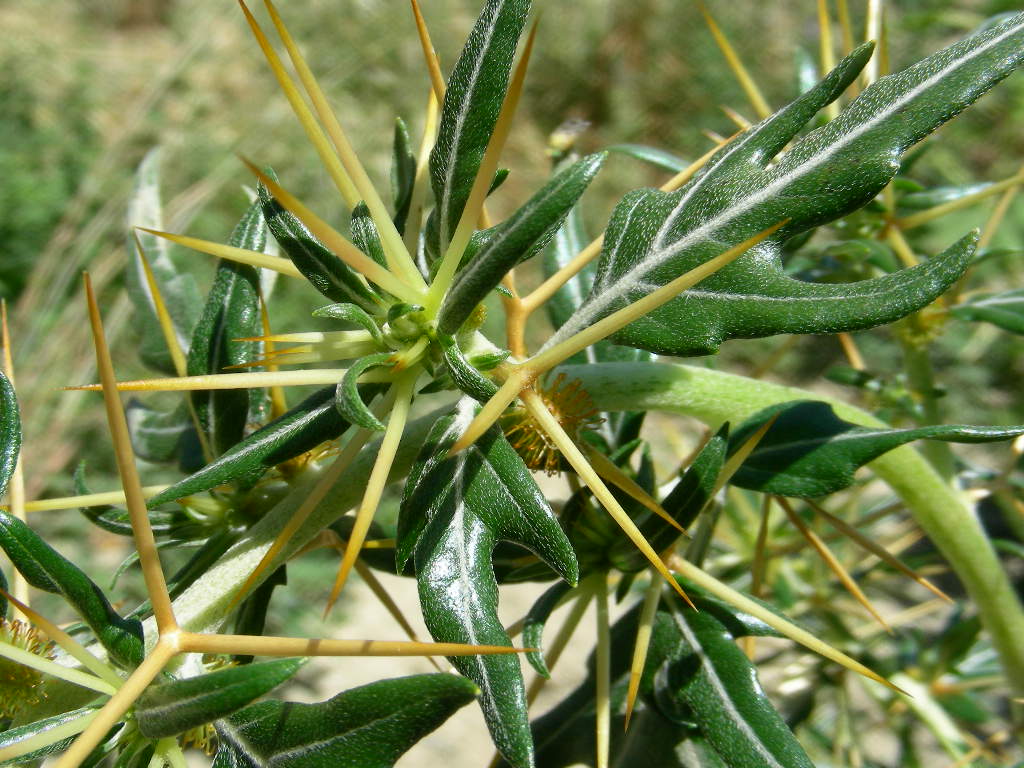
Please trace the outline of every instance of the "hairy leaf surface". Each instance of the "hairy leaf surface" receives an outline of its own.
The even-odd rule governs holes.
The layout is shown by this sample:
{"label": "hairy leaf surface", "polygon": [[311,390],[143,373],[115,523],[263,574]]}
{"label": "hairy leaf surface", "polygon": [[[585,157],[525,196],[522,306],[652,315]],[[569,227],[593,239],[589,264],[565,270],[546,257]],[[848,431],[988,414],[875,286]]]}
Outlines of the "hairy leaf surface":
{"label": "hairy leaf surface", "polygon": [[[448,459],[447,451],[461,435],[477,410],[472,399],[463,398],[453,413],[436,422],[409,476],[402,502],[397,537],[397,559],[400,570],[413,551],[424,619],[435,640],[477,644],[512,645],[497,614],[498,590],[490,558],[498,541],[510,541],[531,549],[568,582],[576,584],[579,572],[572,547],[526,466],[496,426],[471,447]],[[481,705],[496,746],[514,766],[532,766],[532,750],[520,662],[514,655],[454,657],[451,662],[481,688]]]}
{"label": "hairy leaf surface", "polygon": [[724,147],[690,183],[673,194],[643,189],[628,194],[613,212],[593,289],[583,307],[547,342],[550,347],[733,246],[779,222],[787,222],[777,233],[709,278],[614,335],[615,341],[665,354],[691,355],[712,353],[725,339],[787,333],[833,332],[868,327],[897,319],[932,301],[965,270],[974,243],[965,239],[941,256],[902,272],[847,284],[806,283],[786,276],[781,265],[780,244],[790,237],[843,216],[870,201],[895,176],[903,152],[968,105],[1015,68],[1024,56],[1024,14],[1018,16],[955,44],[900,73],[879,79],[832,121],[808,134],[780,157],[775,157],[820,109],[835,100],[862,68],[872,52],[868,44],[857,49],[816,87]]}
{"label": "hairy leaf surface", "polygon": [[6,375],[0,372],[0,497],[4,494],[11,477],[16,468],[22,440],[22,436],[19,407],[15,391]]}
{"label": "hairy leaf surface", "polygon": [[432,674],[385,680],[343,692],[328,700],[317,704],[301,704],[275,700],[258,703],[216,723],[219,739],[219,749],[213,764],[215,768],[390,768],[401,755],[460,708],[474,699],[478,689],[470,681],[454,675]]}

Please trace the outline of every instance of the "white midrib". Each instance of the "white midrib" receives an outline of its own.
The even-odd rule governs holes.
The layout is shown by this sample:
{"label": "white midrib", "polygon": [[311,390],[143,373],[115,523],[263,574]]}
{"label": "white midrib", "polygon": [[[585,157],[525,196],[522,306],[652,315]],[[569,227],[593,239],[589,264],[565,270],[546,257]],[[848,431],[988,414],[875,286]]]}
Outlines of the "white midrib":
{"label": "white midrib", "polygon": [[765,761],[765,766],[771,766],[775,768],[785,768],[763,744],[760,739],[737,709],[727,689],[711,663],[698,638],[688,625],[678,614],[677,610],[673,610],[672,615],[675,623],[687,642],[697,655],[708,680],[718,696],[730,719],[754,747]]}
{"label": "white midrib", "polygon": [[[588,326],[601,315],[602,311],[618,298],[627,294],[643,275],[678,253],[770,198],[800,175],[814,170],[862,135],[893,115],[935,83],[1009,37],[1020,32],[1020,24],[1016,24],[924,80],[897,100],[849,133],[822,153],[814,155],[736,205],[711,218],[668,247],[657,249],[635,264],[608,289],[594,296],[546,342],[541,351],[551,347]],[[675,218],[686,196],[669,215],[669,219]]]}
{"label": "white midrib", "polygon": [[451,189],[455,168],[455,158],[458,150],[460,137],[469,111],[471,100],[468,95],[474,91],[503,7],[503,3],[495,12],[491,24],[486,32],[479,56],[475,62],[469,81],[467,95],[463,100],[456,118],[453,134],[454,139],[447,157],[444,190],[440,203],[441,209],[441,214],[439,222],[440,227],[442,252],[446,247],[449,237],[448,214],[451,201]]}

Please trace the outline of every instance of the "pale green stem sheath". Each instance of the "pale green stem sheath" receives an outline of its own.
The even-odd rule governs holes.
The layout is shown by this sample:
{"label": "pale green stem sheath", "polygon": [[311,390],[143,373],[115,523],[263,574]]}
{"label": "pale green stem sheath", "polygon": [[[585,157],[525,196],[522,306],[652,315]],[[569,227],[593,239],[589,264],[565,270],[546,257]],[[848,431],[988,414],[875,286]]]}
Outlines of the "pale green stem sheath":
{"label": "pale green stem sheath", "polygon": [[610,670],[611,640],[609,614],[607,574],[598,586],[596,594],[597,620],[595,732],[596,742],[596,768],[608,768],[610,749],[610,725],[611,713],[610,690]]}
{"label": "pale green stem sheath", "polygon": [[38,656],[16,646],[0,641],[0,655],[18,664],[106,695],[112,695],[117,689],[107,681],[78,669],[62,665],[43,657]]}
{"label": "pale green stem sheath", "polygon": [[[970,595],[1000,657],[1008,680],[1017,696],[1024,693],[1024,610],[991,544],[962,495],[948,485],[913,447],[903,446],[883,455],[869,465],[903,500],[913,517],[949,562]],[[580,381],[600,411],[658,410],[690,415],[714,426],[729,421],[736,424],[768,406],[795,400],[812,399],[830,403],[840,418],[865,426],[883,428],[887,425],[865,412],[839,400],[797,388],[786,387],[730,374],[691,366],[654,363],[606,364],[572,367],[571,375]]]}
{"label": "pale green stem sheath", "polygon": [[82,732],[97,717],[98,711],[94,711],[83,715],[73,720],[26,738],[0,750],[0,762],[5,762],[49,746]]}

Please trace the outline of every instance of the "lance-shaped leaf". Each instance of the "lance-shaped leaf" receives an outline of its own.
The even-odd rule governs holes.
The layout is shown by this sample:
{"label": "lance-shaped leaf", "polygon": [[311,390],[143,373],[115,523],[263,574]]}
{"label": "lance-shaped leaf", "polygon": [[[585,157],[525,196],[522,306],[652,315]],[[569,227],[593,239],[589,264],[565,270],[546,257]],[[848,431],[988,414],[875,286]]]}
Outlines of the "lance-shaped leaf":
{"label": "lance-shaped leaf", "polygon": [[150,508],[236,480],[244,485],[252,483],[269,468],[282,463],[313,449],[322,442],[336,438],[348,428],[349,423],[341,417],[334,405],[335,386],[328,386],[310,396],[275,420],[252,433],[210,464],[155,496],[147,503]]}
{"label": "lance-shaped leaf", "polygon": [[654,165],[665,170],[675,173],[682,171],[689,165],[688,161],[670,152],[656,147],[633,143],[624,143],[608,146],[606,151],[625,155]]}
{"label": "lance-shaped leaf", "polygon": [[966,320],[987,322],[1012,333],[1024,336],[1024,288],[1000,293],[974,296],[969,300],[952,308],[952,314]]}
{"label": "lance-shaped leaf", "polygon": [[725,339],[787,333],[833,332],[868,327],[896,319],[932,301],[966,268],[973,244],[964,240],[936,259],[897,273],[848,284],[807,283],[787,276],[781,266],[780,245],[790,237],[845,215],[870,201],[898,171],[900,155],[1005,77],[1024,58],[1024,15],[1019,15],[947,48],[903,72],[879,79],[832,121],[806,135],[781,157],[775,157],[810,119],[844,90],[870,57],[870,45],[859,47],[816,87],[723,148],[688,185],[670,194],[645,189],[628,194],[612,213],[593,291],[582,308],[548,341],[548,348],[729,248],[779,222],[786,222],[771,238],[689,290],[618,332],[612,340],[665,354],[690,355],[713,353]]}
{"label": "lance-shaped leaf", "polygon": [[324,702],[313,704],[271,701],[255,704],[216,724],[219,737],[219,750],[213,764],[217,768],[390,768],[405,751],[444,722],[452,714],[473,699],[478,690],[469,680],[452,675],[432,674],[385,680],[346,691]]}
{"label": "lance-shaped leaf", "polygon": [[[220,260],[201,318],[193,334],[187,362],[187,373],[191,376],[223,373],[230,367],[250,362],[256,355],[256,342],[238,340],[261,335],[262,329],[259,301],[259,269],[227,260]],[[201,427],[206,433],[210,447],[215,455],[220,455],[235,445],[242,437],[250,411],[256,411],[263,395],[261,390],[224,389],[192,392],[191,396],[193,407]],[[230,236],[228,245],[261,252],[266,242],[266,232],[260,204],[257,200],[248,209]]]}
{"label": "lance-shaped leaf", "polygon": [[417,168],[417,160],[406,122],[400,118],[396,118],[392,155],[392,164],[390,177],[392,197],[394,202],[394,222],[400,234],[404,234],[405,226],[411,204]]}
{"label": "lance-shaped leaf", "polygon": [[352,237],[352,241],[360,250],[379,264],[386,267],[386,257],[380,236],[367,205],[362,202],[353,209],[350,224],[350,230]]}
{"label": "lance-shaped leaf", "polygon": [[[49,731],[59,728],[66,728],[71,724],[98,711],[99,706],[87,706],[7,729],[0,736],[0,750],[8,749],[29,738],[43,736]],[[40,760],[48,755],[58,753],[67,748],[77,732],[84,729],[89,720],[82,720],[81,727],[75,730],[66,738],[60,739],[53,743],[11,759],[0,762],[0,766],[25,764]]]}
{"label": "lance-shaped leaf", "polygon": [[[497,541],[510,541],[532,550],[568,582],[576,584],[579,572],[573,549],[528,469],[497,427],[493,427],[470,448],[448,459],[447,453],[474,416],[475,402],[463,397],[453,413],[439,420],[431,431],[407,481],[400,512],[396,552],[399,568],[403,567],[414,544],[417,578],[425,623],[436,640],[482,644],[512,645],[497,614],[498,592],[491,559]],[[451,663],[480,686],[483,711],[497,748],[516,766],[532,766],[532,748],[520,662],[513,656],[456,657]]]}
{"label": "lance-shaped leaf", "polygon": [[607,155],[602,153],[585,157],[560,172],[526,202],[521,208],[498,227],[465,268],[460,272],[446,297],[438,318],[438,327],[443,333],[454,334],[482,300],[498,285],[507,272],[517,264],[533,255],[547,244],[601,167]]}
{"label": "lance-shaped leaf", "polygon": [[669,665],[666,683],[674,699],[687,704],[706,739],[731,768],[814,768],[813,764],[762,690],[751,662],[725,627],[708,613],[674,606],[671,615],[687,651]]}
{"label": "lance-shaped leaf", "polygon": [[129,230],[126,245],[130,266],[126,276],[126,286],[135,308],[134,324],[140,335],[140,357],[147,365],[170,375],[176,375],[176,371],[156,314],[156,306],[135,241],[137,236],[169,312],[180,349],[187,351],[191,332],[201,312],[202,304],[194,278],[190,273],[180,273],[169,254],[167,241],[135,227],[163,230],[163,215],[159,189],[160,167],[160,151],[155,149],[147,153],[136,171],[134,188],[129,202],[126,223]]}
{"label": "lance-shaped leaf", "polygon": [[370,410],[363,398],[363,392],[358,385],[358,378],[370,368],[392,365],[394,361],[393,353],[385,352],[366,356],[353,362],[337,385],[335,393],[335,407],[342,417],[352,423],[365,428],[383,432],[387,428]]}
{"label": "lance-shaped leaf", "polygon": [[186,404],[180,404],[177,408],[167,411],[163,411],[152,408],[135,399],[128,402],[126,413],[131,443],[136,455],[149,462],[160,463],[173,461],[178,455],[181,442],[193,424]]}
{"label": "lance-shaped leaf", "polygon": [[527,651],[526,655],[529,662],[536,672],[544,678],[549,678],[550,674],[542,652],[542,639],[544,628],[551,614],[571,589],[572,585],[560,580],[554,584],[539,597],[531,607],[524,620],[522,635],[524,645],[538,650]]}
{"label": "lance-shaped leaf", "polygon": [[140,663],[143,657],[143,630],[140,622],[123,618],[116,613],[100,589],[86,574],[51,547],[24,523],[4,511],[0,511],[0,545],[18,570],[32,586],[54,594],[62,595],[90,627],[113,659],[124,666],[132,667]]}
{"label": "lance-shaped leaf", "polygon": [[430,175],[435,198],[438,241],[437,252],[444,253],[461,216],[497,120],[506,92],[518,40],[522,32],[530,6],[529,0],[488,0],[476,22],[449,79],[442,108],[437,139],[430,157]]}
{"label": "lance-shaped leaf", "polygon": [[304,663],[305,659],[278,659],[239,667],[231,667],[193,677],[152,685],[140,696],[135,705],[135,717],[140,733],[149,738],[161,738],[175,735],[226,716],[236,712],[292,677]]}
{"label": "lance-shaped leaf", "polygon": [[731,480],[740,487],[791,497],[815,497],[832,493],[851,485],[858,468],[896,447],[918,439],[935,439],[949,442],[978,443],[1006,440],[1024,434],[1024,426],[1002,428],[959,425],[940,425],[901,429],[883,429],[859,426],[845,421],[837,416],[830,405],[817,401],[799,401],[773,406],[756,414],[734,433],[730,444],[739,445],[768,419],[777,414],[776,420]]}
{"label": "lance-shaped leaf", "polygon": [[19,408],[15,391],[6,375],[0,371],[0,497],[4,494],[11,477],[15,471],[22,441],[22,435]]}
{"label": "lance-shaped leaf", "polygon": [[283,251],[314,288],[333,301],[355,303],[372,312],[379,307],[380,299],[363,278],[351,269],[314,237],[312,233],[290,212],[275,199],[260,185],[259,198],[268,229]]}

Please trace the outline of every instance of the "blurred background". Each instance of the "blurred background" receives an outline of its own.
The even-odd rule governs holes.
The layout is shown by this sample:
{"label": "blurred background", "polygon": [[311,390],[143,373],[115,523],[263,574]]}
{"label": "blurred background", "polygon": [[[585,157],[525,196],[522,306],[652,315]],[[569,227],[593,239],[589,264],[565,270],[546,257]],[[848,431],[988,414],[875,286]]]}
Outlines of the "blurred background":
{"label": "blurred background", "polygon": [[[247,202],[242,186],[252,182],[238,155],[275,167],[285,185],[327,218],[344,224],[347,215],[270,74],[234,0],[0,0],[0,285],[10,310],[14,358],[26,436],[24,458],[29,498],[69,494],[73,467],[87,445],[92,485],[103,491],[115,483],[99,397],[58,388],[94,379],[79,273],[87,267],[98,284],[121,378],[149,375],[135,359],[130,305],[124,290],[126,208],[135,168],[148,149],[162,147],[166,229],[218,241],[226,238]],[[544,5],[537,46],[515,130],[502,162],[513,173],[490,205],[498,217],[526,198],[549,174],[548,135],[569,118],[590,123],[577,144],[584,152],[627,141],[658,146],[690,160],[712,147],[707,131],[729,136],[735,129],[721,107],[755,117],[708,32],[696,3],[683,0],[548,0]],[[280,0],[279,7],[379,188],[387,188],[394,117],[404,117],[418,143],[428,84],[407,0]],[[1016,174],[1024,157],[1024,78],[1018,74],[938,134],[914,174],[925,184],[963,184]],[[800,69],[817,61],[819,31],[814,0],[780,3],[708,0],[708,5],[774,107],[797,95]],[[1005,424],[1021,422],[1024,366],[1020,338],[988,328],[968,337],[950,332],[934,354],[948,393],[944,408],[962,422]],[[899,0],[888,7],[891,67],[896,70],[964,35],[994,14],[1015,9],[1010,0]],[[717,364],[729,370],[754,371],[787,344],[769,378],[819,387],[823,371],[843,355],[830,337],[727,343]],[[617,199],[630,188],[662,183],[665,173],[629,157],[613,156],[586,199],[586,214],[596,233]],[[477,0],[421,0],[445,70],[454,62],[480,5]],[[934,253],[986,219],[992,201],[947,218],[924,237]],[[307,328],[312,294],[284,290],[272,308],[277,329]],[[893,373],[900,366],[887,330],[856,334],[873,371]],[[82,522],[76,512],[38,514],[32,522],[56,543],[81,541]],[[93,528],[91,572],[108,573],[125,553]],[[1017,201],[996,242],[1015,249],[1024,246],[1024,207]],[[1003,260],[984,275],[994,290],[1020,286],[1021,267]],[[178,250],[179,265],[195,265],[201,287],[212,268],[206,256]],[[318,594],[325,588],[314,568],[295,572],[296,583]],[[863,30],[866,1],[850,0],[855,29]],[[145,482],[162,481],[156,469]]]}

